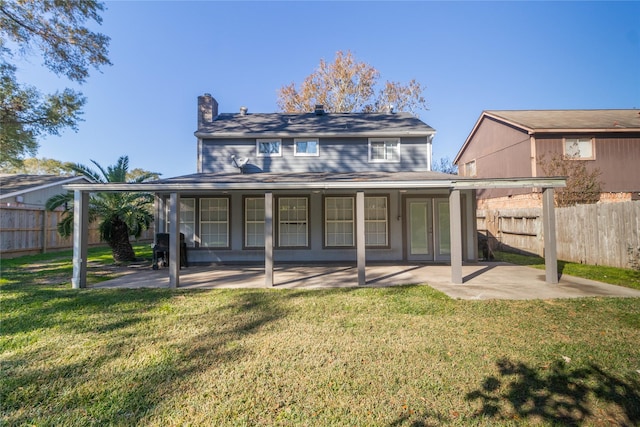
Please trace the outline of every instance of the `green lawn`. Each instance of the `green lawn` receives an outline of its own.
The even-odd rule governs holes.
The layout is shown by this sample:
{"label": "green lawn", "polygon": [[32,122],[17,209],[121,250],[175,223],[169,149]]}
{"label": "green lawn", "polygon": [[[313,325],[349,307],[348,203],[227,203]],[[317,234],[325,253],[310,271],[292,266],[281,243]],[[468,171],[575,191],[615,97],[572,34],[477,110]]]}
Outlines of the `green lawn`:
{"label": "green lawn", "polygon": [[[540,301],[455,301],[425,285],[376,289],[270,290],[69,289],[70,254],[2,260],[0,355],[0,422],[4,425],[335,425],[354,426],[509,425],[640,425],[640,299],[595,298]],[[92,250],[91,261],[108,259],[108,251]]]}
{"label": "green lawn", "polygon": [[[562,261],[558,261],[558,270],[560,273],[627,287],[636,289],[640,289],[640,270],[626,269],[602,266],[598,266]],[[507,252],[494,252],[495,260],[508,262],[514,264],[525,265],[540,269],[545,269],[545,260],[538,256],[531,256],[518,254]]]}

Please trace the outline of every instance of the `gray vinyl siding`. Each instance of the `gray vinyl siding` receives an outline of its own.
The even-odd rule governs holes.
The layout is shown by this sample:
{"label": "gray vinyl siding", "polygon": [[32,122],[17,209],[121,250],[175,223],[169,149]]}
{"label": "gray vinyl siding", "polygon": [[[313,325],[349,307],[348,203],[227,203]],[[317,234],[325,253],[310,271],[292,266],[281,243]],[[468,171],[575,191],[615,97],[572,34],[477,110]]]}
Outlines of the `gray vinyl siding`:
{"label": "gray vinyl siding", "polygon": [[400,138],[401,149],[400,162],[396,163],[369,163],[368,138],[319,138],[319,156],[294,156],[294,138],[281,138],[282,156],[258,157],[256,151],[256,138],[221,140],[223,139],[210,139],[202,141],[202,173],[232,173],[237,171],[231,159],[232,156],[249,158],[249,163],[244,170],[248,173],[274,172],[361,172],[374,170],[391,172],[402,171],[429,171],[428,159],[429,151],[428,138],[424,137]]}
{"label": "gray vinyl siding", "polygon": [[[274,247],[274,262],[356,262],[356,248],[324,248],[323,196],[350,196],[355,197],[355,192],[331,192],[331,194],[313,193],[305,194],[299,191],[282,192],[273,193],[275,197],[308,197],[309,203],[308,207],[309,217],[309,247],[293,249]],[[264,197],[264,194],[252,192],[235,192],[230,195],[183,195],[182,198],[219,197],[230,197],[229,228],[230,248],[188,248],[188,259],[190,263],[201,263],[205,264],[216,263],[264,263],[264,250],[244,248],[244,210],[243,202],[244,196],[255,197]],[[372,248],[366,248],[366,260],[371,261],[399,261],[403,259],[403,235],[402,221],[397,219],[401,214],[398,199],[400,195],[397,191],[368,191],[365,196],[388,196],[389,213],[388,224],[388,247]],[[278,223],[277,211],[274,216],[274,225]],[[277,233],[277,226],[273,233]]]}

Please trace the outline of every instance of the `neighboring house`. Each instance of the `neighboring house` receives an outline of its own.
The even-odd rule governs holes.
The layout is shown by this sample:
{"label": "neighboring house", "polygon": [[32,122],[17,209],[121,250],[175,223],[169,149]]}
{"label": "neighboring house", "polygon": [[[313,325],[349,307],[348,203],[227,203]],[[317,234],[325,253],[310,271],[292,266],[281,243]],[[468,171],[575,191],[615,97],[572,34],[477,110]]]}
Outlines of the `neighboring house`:
{"label": "neighboring house", "polygon": [[0,174],[0,207],[22,207],[32,209],[44,209],[47,200],[52,196],[67,192],[63,189],[63,185],[75,183],[90,182],[86,177],[80,176],[39,175],[25,174]]}
{"label": "neighboring house", "polygon": [[[462,261],[477,261],[475,191],[479,188],[534,186],[550,190],[565,184],[563,179],[477,180],[431,171],[431,148],[435,130],[417,118],[406,113],[326,113],[320,105],[311,113],[250,114],[245,107],[235,114],[219,114],[217,101],[209,94],[198,97],[197,173],[141,184],[73,184],[66,187],[75,191],[76,202],[73,287],[86,287],[86,245],[83,239],[88,215],[85,205],[90,193],[102,191],[143,191],[155,193],[157,202],[157,231],[170,233],[170,285],[179,286],[179,231],[186,236],[189,264],[243,263],[264,264],[266,286],[273,285],[273,263],[356,262],[359,284],[365,284],[365,263],[370,262],[451,262],[453,283],[462,283]],[[547,281],[558,283],[552,248],[556,242],[551,238],[549,242]],[[552,197],[545,197],[545,202],[553,212]],[[548,216],[549,226],[553,226],[554,216]]]}
{"label": "neighboring house", "polygon": [[[480,178],[525,177],[544,177],[540,164],[541,159],[560,154],[572,159],[586,160],[588,171],[597,168],[601,171],[602,192],[601,201],[640,200],[640,110],[536,110],[514,111],[483,111],[454,161],[461,176]],[[528,189],[507,189],[487,189],[478,191],[478,205],[482,208],[540,207],[540,195]]]}
{"label": "neighboring house", "polygon": [[61,214],[60,210],[52,213],[45,211],[46,201],[52,196],[68,192],[63,186],[69,184],[90,183],[91,181],[84,177],[48,175],[14,174],[0,174],[0,257],[5,258],[66,248],[70,247],[70,239],[63,238],[56,232],[56,227]]}

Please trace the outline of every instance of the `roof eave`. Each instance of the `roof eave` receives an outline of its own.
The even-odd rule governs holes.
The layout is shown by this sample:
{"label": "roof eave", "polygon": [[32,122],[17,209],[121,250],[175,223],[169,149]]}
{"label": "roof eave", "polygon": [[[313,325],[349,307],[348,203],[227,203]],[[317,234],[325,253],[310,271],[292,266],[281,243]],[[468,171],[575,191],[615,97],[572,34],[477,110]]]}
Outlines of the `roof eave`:
{"label": "roof eave", "polygon": [[65,186],[75,181],[84,180],[88,180],[88,178],[81,176],[74,176],[67,179],[54,182],[22,190],[12,192],[3,194],[0,194],[0,199],[3,199],[17,196],[23,194],[44,189],[52,187],[58,185],[62,185],[64,189]]}
{"label": "roof eave", "polygon": [[289,132],[248,133],[244,132],[209,132],[197,131],[193,134],[198,138],[203,139],[238,138],[282,138],[335,137],[396,137],[400,136],[415,137],[428,137],[436,134],[436,130],[428,130],[424,131],[385,131],[363,132],[311,132],[307,133]]}

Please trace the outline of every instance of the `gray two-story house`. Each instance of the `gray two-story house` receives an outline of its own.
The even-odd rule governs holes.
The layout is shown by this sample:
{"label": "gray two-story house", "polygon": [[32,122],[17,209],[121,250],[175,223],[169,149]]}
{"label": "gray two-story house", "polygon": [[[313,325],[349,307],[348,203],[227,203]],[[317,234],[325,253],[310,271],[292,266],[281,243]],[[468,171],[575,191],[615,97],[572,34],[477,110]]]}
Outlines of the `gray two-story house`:
{"label": "gray two-story house", "polygon": [[[244,107],[236,114],[219,113],[217,101],[206,93],[198,99],[197,160],[198,174],[165,180],[160,182],[224,183],[234,187],[221,190],[184,192],[180,198],[180,231],[186,236],[189,263],[215,263],[258,262],[264,259],[265,229],[265,184],[273,183],[273,234],[274,260],[285,262],[333,262],[355,260],[357,235],[357,191],[363,190],[364,208],[362,212],[367,261],[446,261],[450,260],[449,190],[443,184],[456,177],[431,171],[431,148],[435,130],[409,113],[326,113],[319,105],[314,112],[301,114],[249,113]],[[466,216],[463,226],[473,247],[472,195],[468,192],[462,195]],[[439,186],[416,189],[405,186],[405,182],[424,183],[428,181],[440,182]],[[464,258],[474,258],[475,252],[467,251]],[[167,215],[160,211],[161,222],[167,222]]]}
{"label": "gray two-story house", "polygon": [[[301,114],[276,113],[254,114],[243,108],[235,114],[220,113],[215,99],[207,94],[198,97],[197,173],[141,184],[92,184],[67,186],[75,191],[74,214],[74,287],[86,286],[86,244],[84,237],[88,219],[87,206],[89,193],[100,191],[143,191],[155,193],[157,202],[156,231],[170,233],[170,285],[179,286],[179,233],[184,233],[189,264],[263,264],[265,269],[265,285],[273,286],[273,268],[275,263],[356,263],[358,272],[358,284],[366,284],[365,264],[381,262],[451,262],[453,283],[462,283],[462,262],[477,260],[475,191],[479,188],[543,187],[547,206],[553,209],[553,188],[564,185],[564,181],[555,179],[501,180],[479,180],[431,171],[431,149],[435,130],[414,116],[404,113],[327,113],[320,105],[312,112]],[[548,280],[557,282],[553,255],[549,263]],[[553,215],[547,215],[549,225],[553,226]]]}

